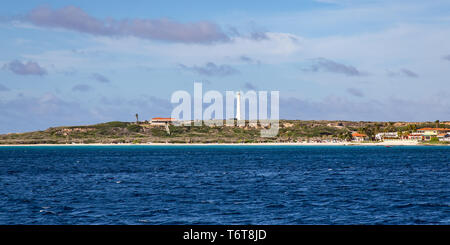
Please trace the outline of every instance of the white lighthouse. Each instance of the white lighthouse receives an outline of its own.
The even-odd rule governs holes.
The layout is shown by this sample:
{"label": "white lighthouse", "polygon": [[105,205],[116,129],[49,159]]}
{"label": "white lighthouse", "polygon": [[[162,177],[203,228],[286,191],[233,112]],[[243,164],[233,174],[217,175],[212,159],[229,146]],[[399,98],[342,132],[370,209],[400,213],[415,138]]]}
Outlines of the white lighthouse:
{"label": "white lighthouse", "polygon": [[240,92],[237,92],[236,97],[237,95],[237,103],[236,114],[236,118],[239,122],[241,119],[241,97]]}

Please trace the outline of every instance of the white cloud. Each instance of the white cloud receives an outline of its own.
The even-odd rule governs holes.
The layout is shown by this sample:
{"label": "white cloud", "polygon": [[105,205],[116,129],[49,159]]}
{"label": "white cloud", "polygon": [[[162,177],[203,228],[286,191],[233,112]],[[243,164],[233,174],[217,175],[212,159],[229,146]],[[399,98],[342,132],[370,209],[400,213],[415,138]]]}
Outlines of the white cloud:
{"label": "white cloud", "polygon": [[266,33],[268,39],[259,40],[255,40],[243,37],[233,37],[230,42],[207,45],[197,44],[167,43],[154,42],[132,38],[115,39],[102,37],[97,37],[93,39],[97,43],[96,49],[105,52],[111,52],[119,54],[157,57],[159,62],[164,62],[172,64],[181,63],[188,65],[194,65],[204,63],[210,61],[218,63],[229,61],[229,57],[239,57],[245,54],[254,58],[262,60],[266,63],[278,63],[288,60],[287,58],[302,50],[302,38],[298,36],[286,33]]}

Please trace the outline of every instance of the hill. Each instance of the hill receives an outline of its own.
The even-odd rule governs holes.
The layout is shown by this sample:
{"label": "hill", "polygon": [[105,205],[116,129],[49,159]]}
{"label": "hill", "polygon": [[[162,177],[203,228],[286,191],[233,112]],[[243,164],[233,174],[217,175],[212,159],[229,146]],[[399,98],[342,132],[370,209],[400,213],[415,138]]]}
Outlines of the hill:
{"label": "hill", "polygon": [[[101,143],[109,144],[130,143],[254,143],[319,141],[348,140],[351,132],[362,132],[372,137],[377,133],[390,131],[403,132],[410,132],[417,128],[424,127],[436,127],[436,122],[422,122],[418,123],[404,122],[365,122],[343,121],[314,121],[292,120],[281,120],[279,133],[277,137],[271,138],[260,138],[260,127],[250,127],[208,126],[169,126],[170,134],[164,126],[158,126],[147,123],[123,122],[116,121],[92,125],[61,127],[54,127],[47,130],[23,133],[13,133],[0,135],[0,144],[65,144],[80,143],[84,144]],[[438,126],[450,128],[450,122],[443,122]]]}

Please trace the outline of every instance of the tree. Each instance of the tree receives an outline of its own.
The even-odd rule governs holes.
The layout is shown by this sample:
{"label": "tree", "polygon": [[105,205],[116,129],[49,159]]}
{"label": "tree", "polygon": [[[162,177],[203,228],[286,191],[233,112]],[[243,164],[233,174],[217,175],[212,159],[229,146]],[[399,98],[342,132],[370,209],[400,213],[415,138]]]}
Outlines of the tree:
{"label": "tree", "polygon": [[375,138],[375,134],[373,130],[370,128],[365,128],[367,129],[363,132],[370,138],[368,139],[373,140]]}
{"label": "tree", "polygon": [[400,131],[402,130],[398,131],[398,136],[400,139],[404,139],[407,138],[408,134],[409,136],[409,131]]}
{"label": "tree", "polygon": [[135,116],[136,118],[136,122],[138,125],[139,121],[138,118],[138,114],[137,112]]}
{"label": "tree", "polygon": [[131,132],[137,133],[141,131],[141,127],[139,125],[133,124],[129,124],[131,125],[127,126],[128,131]]}
{"label": "tree", "polygon": [[440,121],[438,120],[435,121],[436,125],[436,128],[440,128],[439,127],[440,123],[439,125]]}
{"label": "tree", "polygon": [[340,134],[339,133],[339,138],[343,140],[350,141],[353,139],[352,133],[349,131],[345,131],[347,132],[344,132]]}
{"label": "tree", "polygon": [[375,133],[373,129],[367,126],[363,127],[358,129],[358,133],[366,134],[370,140],[373,140],[375,135]]}
{"label": "tree", "polygon": [[377,124],[374,131],[375,134],[380,133],[380,126]]}

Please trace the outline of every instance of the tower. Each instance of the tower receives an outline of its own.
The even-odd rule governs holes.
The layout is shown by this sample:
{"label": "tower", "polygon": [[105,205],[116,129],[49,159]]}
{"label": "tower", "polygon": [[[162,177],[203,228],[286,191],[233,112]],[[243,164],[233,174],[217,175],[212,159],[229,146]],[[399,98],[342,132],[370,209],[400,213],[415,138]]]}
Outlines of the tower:
{"label": "tower", "polygon": [[237,103],[236,114],[236,118],[239,122],[241,119],[241,99],[240,92],[237,92]]}

